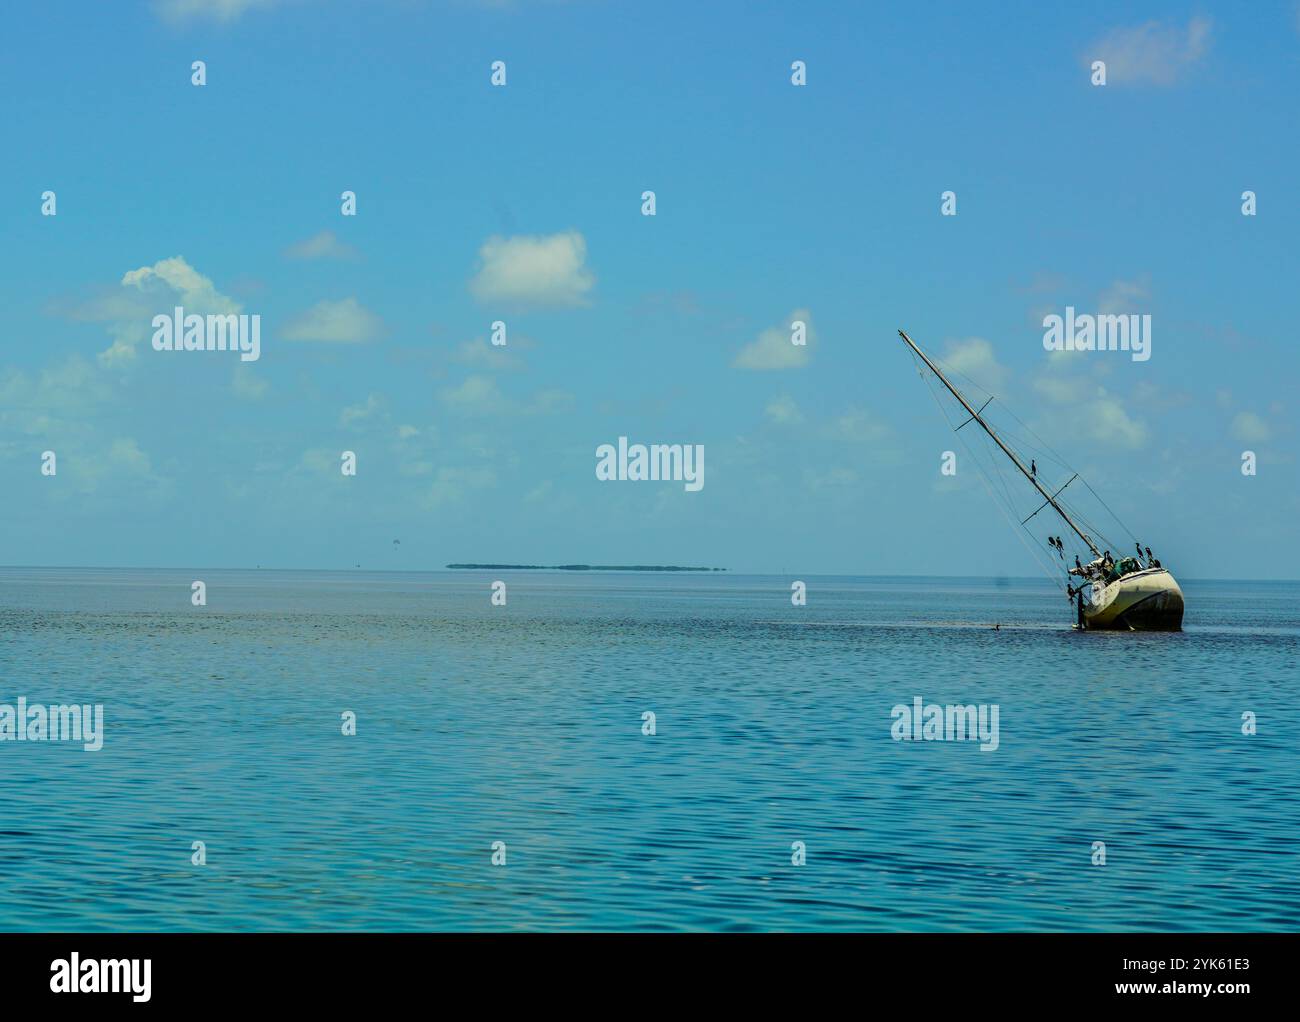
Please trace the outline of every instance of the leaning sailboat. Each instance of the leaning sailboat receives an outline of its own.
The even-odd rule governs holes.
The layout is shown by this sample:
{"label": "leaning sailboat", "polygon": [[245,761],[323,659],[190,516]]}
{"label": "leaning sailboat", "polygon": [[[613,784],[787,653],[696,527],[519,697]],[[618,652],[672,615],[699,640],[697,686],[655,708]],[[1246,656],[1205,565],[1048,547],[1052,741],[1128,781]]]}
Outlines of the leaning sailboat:
{"label": "leaning sailboat", "polygon": [[1049,506],[1091,553],[1092,559],[1084,564],[1076,554],[1074,567],[1065,566],[1064,546],[1059,537],[1049,537],[1049,546],[1059,554],[1065,578],[1064,587],[1075,607],[1077,629],[1088,630],[1180,631],[1184,610],[1183,593],[1173,576],[1151,553],[1135,543],[1138,556],[1112,556],[1109,550],[1099,549],[1096,540],[1080,526],[1060,495],[1078,476],[1077,472],[1054,493],[1042,485],[1034,461],[1027,469],[1023,460],[982,415],[992,397],[978,410],[903,330],[898,335],[959,403],[969,417],[956,427],[957,431],[974,421],[1040,495],[1044,502],[1020,524],[1024,525]]}

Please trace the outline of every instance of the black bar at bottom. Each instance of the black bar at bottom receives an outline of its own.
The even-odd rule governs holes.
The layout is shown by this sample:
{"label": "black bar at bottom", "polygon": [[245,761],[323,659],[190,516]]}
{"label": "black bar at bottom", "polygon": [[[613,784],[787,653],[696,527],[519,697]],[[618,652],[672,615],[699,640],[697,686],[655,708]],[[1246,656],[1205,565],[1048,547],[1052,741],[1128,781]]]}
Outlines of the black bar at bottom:
{"label": "black bar at bottom", "polygon": [[1300,936],[1288,934],[0,934],[0,985],[6,1010],[20,1005],[91,1012],[111,1004],[132,1010],[241,1009],[256,1006],[341,1010],[408,1003],[448,1009],[458,1003],[492,1015],[506,1007],[548,1008],[586,1006],[612,1014],[634,1005],[695,1011],[707,1003],[735,1009],[742,1003],[807,1012],[838,998],[843,1005],[1000,1010],[1007,1006],[1162,1007],[1180,1012],[1198,1005],[1222,1014],[1293,999]]}

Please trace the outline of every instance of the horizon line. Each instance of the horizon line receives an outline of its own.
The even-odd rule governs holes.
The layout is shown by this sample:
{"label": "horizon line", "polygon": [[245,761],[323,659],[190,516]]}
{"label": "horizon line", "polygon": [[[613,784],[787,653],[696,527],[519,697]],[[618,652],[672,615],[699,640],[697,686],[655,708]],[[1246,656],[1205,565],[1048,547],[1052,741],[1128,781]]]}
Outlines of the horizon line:
{"label": "horizon line", "polygon": [[[163,571],[205,571],[326,572],[341,573],[361,571],[376,574],[434,574],[463,575],[470,570],[528,570],[534,573],[545,572],[568,575],[591,574],[558,568],[490,568],[474,569],[425,568],[396,569],[392,568],[335,567],[319,568],[243,566],[231,567],[201,566],[44,565],[0,564],[0,571],[20,570]],[[1042,581],[1054,585],[1056,581],[1035,575],[899,573],[806,572],[740,571],[729,569],[705,569],[652,570],[619,568],[602,570],[604,574],[624,573],[678,575],[688,574],[713,576],[724,575],[730,578],[762,577],[853,578],[990,580],[1004,579],[1008,581]],[[1253,582],[1300,583],[1300,579],[1285,577],[1261,578],[1225,578],[1186,576],[1185,580],[1199,582]]]}

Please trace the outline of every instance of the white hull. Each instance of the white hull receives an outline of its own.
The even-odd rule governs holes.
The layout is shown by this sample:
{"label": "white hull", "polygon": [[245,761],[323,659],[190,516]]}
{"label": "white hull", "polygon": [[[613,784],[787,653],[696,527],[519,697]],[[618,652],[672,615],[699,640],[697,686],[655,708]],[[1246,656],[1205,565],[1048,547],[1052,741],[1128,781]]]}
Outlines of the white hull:
{"label": "white hull", "polygon": [[1106,585],[1094,583],[1091,588],[1091,599],[1083,600],[1081,625],[1088,630],[1162,631],[1180,631],[1184,609],[1183,593],[1171,574],[1161,567],[1132,573]]}

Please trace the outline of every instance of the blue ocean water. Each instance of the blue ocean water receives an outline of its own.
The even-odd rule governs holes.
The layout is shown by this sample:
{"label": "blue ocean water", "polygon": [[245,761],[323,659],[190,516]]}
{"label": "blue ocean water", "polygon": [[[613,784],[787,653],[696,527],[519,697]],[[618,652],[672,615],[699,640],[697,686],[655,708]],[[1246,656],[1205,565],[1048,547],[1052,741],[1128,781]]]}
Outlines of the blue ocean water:
{"label": "blue ocean water", "polygon": [[[1300,583],[1181,581],[1189,606],[1183,634],[1073,633],[1068,602],[1043,581],[809,577],[807,607],[791,606],[789,577],[539,572],[414,573],[45,569],[0,569],[0,703],[103,703],[103,750],[68,742],[0,742],[0,930],[572,930],[1291,930],[1300,925],[1300,803],[1295,743],[1300,731]],[[890,710],[919,696],[926,702],[999,705],[999,743],[894,741]],[[490,606],[490,582],[508,581],[508,605]],[[207,607],[190,606],[191,581],[207,582]],[[205,842],[207,865],[191,865],[192,842]],[[357,735],[341,734],[343,712],[356,713]],[[1242,735],[1244,712],[1257,714],[1258,734]],[[807,864],[792,866],[792,843],[804,842]],[[505,842],[506,865],[490,863],[495,841]],[[1106,865],[1092,865],[1095,841],[1106,843]],[[644,712],[655,713],[656,734],[642,734]]]}

